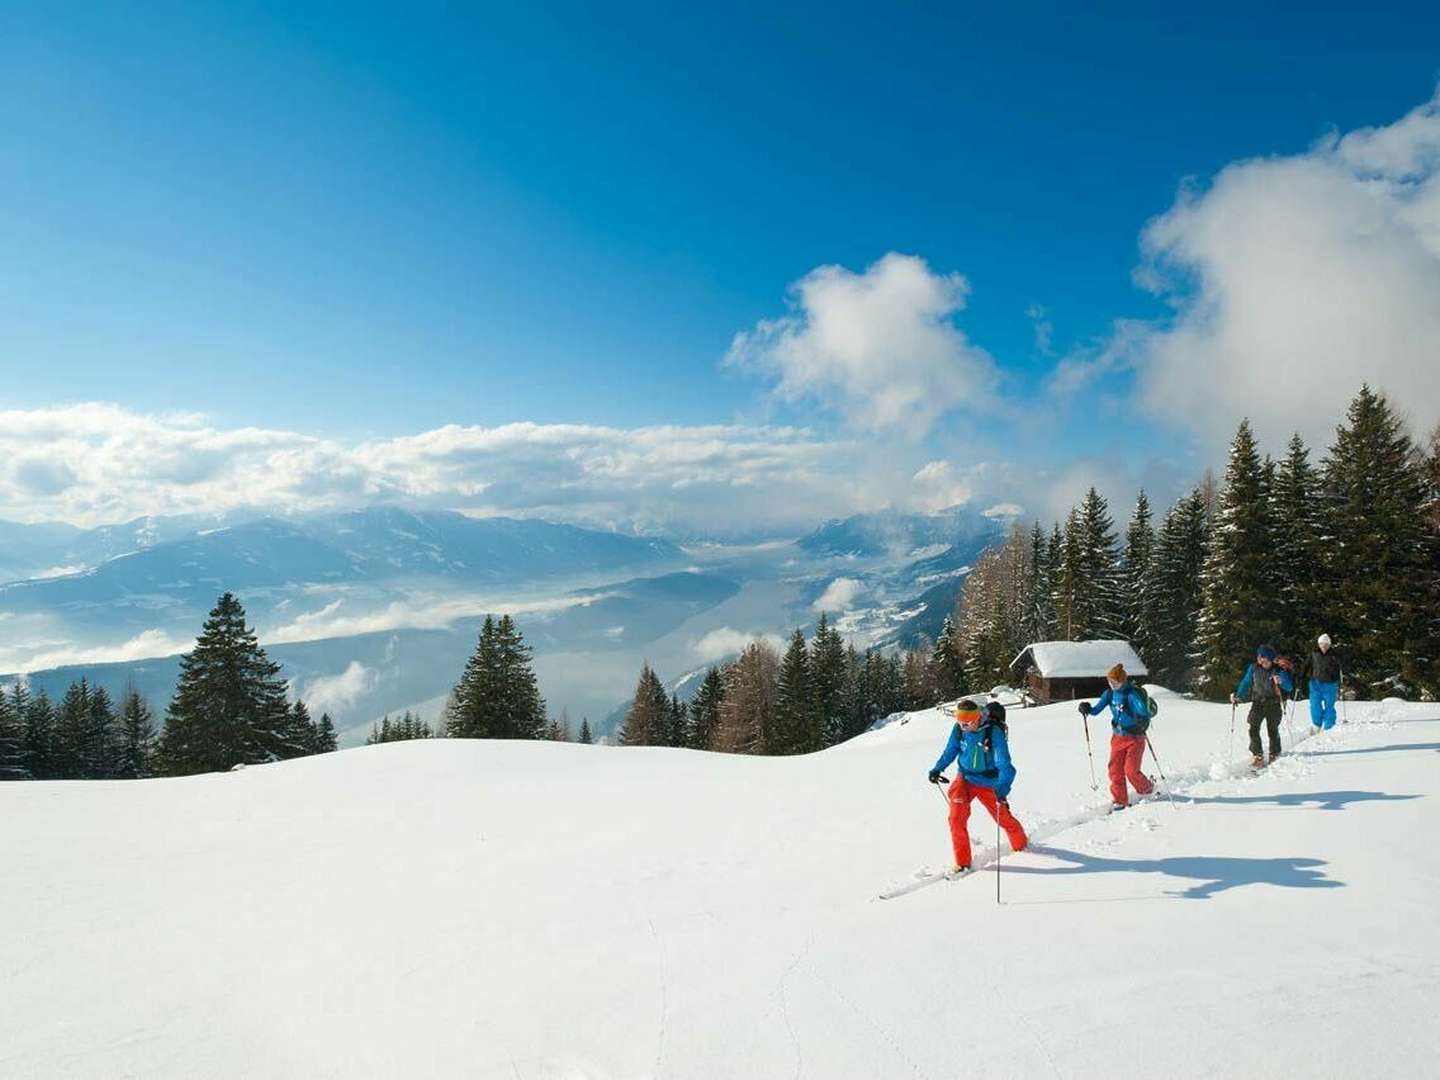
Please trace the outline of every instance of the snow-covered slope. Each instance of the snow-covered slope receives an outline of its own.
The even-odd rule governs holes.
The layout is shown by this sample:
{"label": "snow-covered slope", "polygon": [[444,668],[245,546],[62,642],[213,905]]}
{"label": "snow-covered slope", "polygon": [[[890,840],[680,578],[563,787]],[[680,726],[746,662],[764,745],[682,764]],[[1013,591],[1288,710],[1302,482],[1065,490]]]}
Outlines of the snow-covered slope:
{"label": "snow-covered slope", "polygon": [[[1012,741],[1020,772],[1011,801],[1037,845],[1003,861],[1001,905],[993,869],[880,902],[877,893],[949,862],[944,805],[924,779],[949,727],[939,713],[915,714],[823,754],[797,759],[754,759],[662,750],[442,741],[386,745],[223,775],[131,784],[0,784],[0,1076],[900,1077],[1433,1075],[1440,1001],[1440,852],[1440,707],[1349,704],[1349,724],[1308,740],[1259,777],[1226,766],[1230,710],[1164,696],[1153,739],[1178,796],[1096,817],[1080,720],[1069,706],[1012,712]],[[978,808],[971,834],[993,845],[993,825]],[[1101,768],[1106,734],[1091,723]]]}

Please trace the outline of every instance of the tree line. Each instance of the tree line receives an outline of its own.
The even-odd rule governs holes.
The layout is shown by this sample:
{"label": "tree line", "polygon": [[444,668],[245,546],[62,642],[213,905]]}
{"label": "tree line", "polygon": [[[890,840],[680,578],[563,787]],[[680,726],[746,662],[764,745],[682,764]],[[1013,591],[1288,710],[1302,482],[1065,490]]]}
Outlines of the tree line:
{"label": "tree line", "polygon": [[0,696],[0,779],[127,779],[184,775],[335,750],[337,734],[328,713],[314,720],[303,700],[288,701],[286,685],[245,622],[244,610],[233,594],[225,593],[210,614],[192,651],[181,659],[180,676],[159,735],[150,706],[132,686],[116,707],[107,691],[83,678],[71,684],[57,705],[42,692],[31,695],[22,679]]}
{"label": "tree line", "polygon": [[708,668],[693,698],[687,702],[667,690],[651,666],[644,664],[618,739],[629,746],[665,746],[761,755],[784,755],[810,753],[846,741],[891,713],[927,707],[958,693],[963,678],[952,634],[943,634],[936,645],[887,653],[873,648],[861,653],[843,638],[823,613],[810,639],[797,627],[782,654],[765,640],[752,641],[733,662]]}
{"label": "tree line", "polygon": [[1261,455],[1249,420],[1242,421],[1231,443],[1223,483],[1210,476],[1166,510],[1157,527],[1145,491],[1138,492],[1122,541],[1104,498],[1095,490],[1047,533],[1039,524],[1013,526],[1004,543],[984,554],[966,582],[956,615],[961,663],[972,687],[1014,680],[1008,665],[1030,641],[1120,638],[1132,641],[1156,683],[1219,700],[1226,696],[1262,642],[1291,655],[1306,656],[1320,633],[1328,632],[1342,652],[1347,683],[1366,696],[1389,693],[1433,698],[1440,691],[1440,426],[1421,444],[1385,397],[1362,385],[1318,466],[1298,433],[1279,460]]}

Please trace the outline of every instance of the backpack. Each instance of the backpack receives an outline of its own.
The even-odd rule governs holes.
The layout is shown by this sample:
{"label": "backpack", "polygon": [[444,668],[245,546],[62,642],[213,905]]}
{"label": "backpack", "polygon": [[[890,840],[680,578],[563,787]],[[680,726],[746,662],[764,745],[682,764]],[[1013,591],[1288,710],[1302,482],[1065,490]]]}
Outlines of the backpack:
{"label": "backpack", "polygon": [[[992,731],[997,727],[1008,736],[1005,708],[999,702],[991,701],[982,710],[985,718],[980,730],[983,735],[981,745],[985,754],[985,764],[993,761]],[[971,760],[968,771],[990,778],[998,777],[998,768],[994,767],[983,769],[975,767],[981,763]],[[966,769],[966,763],[961,763],[961,768]]]}
{"label": "backpack", "polygon": [[1148,714],[1148,719],[1153,720],[1158,713],[1160,706],[1158,701],[1146,690],[1142,687],[1136,687],[1145,704]]}

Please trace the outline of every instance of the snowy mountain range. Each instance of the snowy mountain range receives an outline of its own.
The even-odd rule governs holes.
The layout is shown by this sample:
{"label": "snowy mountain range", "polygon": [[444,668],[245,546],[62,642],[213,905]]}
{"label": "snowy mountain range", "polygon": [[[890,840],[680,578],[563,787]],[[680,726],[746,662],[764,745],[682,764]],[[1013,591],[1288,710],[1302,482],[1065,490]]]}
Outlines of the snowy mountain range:
{"label": "snowy mountain range", "polygon": [[1007,522],[962,507],[937,515],[869,514],[829,523],[797,541],[691,546],[552,523],[378,507],[358,512],[220,520],[149,518],[103,530],[4,525],[5,535],[23,538],[11,565],[57,565],[61,558],[87,564],[81,570],[0,584],[0,672],[26,670],[34,683],[55,695],[82,675],[117,693],[133,683],[161,709],[174,683],[177,662],[221,591],[237,592],[252,624],[293,685],[314,708],[329,709],[352,737],[384,713],[412,707],[433,718],[463,666],[483,614],[511,612],[534,649],[543,692],[554,708],[589,717],[599,730],[630,693],[642,659],[672,682],[735,654],[746,640],[810,628],[823,609],[860,645],[913,645],[922,635],[933,638],[979,552],[1002,536]]}

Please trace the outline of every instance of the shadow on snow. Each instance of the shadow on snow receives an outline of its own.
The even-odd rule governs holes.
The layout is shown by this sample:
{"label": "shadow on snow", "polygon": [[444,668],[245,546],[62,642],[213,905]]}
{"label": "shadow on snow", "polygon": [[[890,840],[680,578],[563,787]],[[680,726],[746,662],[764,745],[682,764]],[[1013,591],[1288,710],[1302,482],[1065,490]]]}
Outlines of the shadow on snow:
{"label": "shadow on snow", "polygon": [[1304,754],[1308,756],[1339,756],[1389,752],[1408,751],[1440,750],[1440,742],[1429,742],[1425,743],[1393,744],[1383,746],[1340,750],[1330,750],[1298,751],[1297,754]]}
{"label": "shadow on snow", "polygon": [[1325,877],[1325,860],[1310,858],[1267,858],[1181,856],[1153,859],[1121,859],[1086,854],[1052,846],[1032,845],[1030,851],[1060,859],[1073,865],[1055,868],[1006,866],[1005,874],[1047,877],[1099,873],[1154,873],[1197,882],[1186,889],[1166,891],[1169,896],[1204,900],[1232,888],[1256,884],[1266,884],[1294,888],[1340,888],[1345,883]]}
{"label": "shadow on snow", "polygon": [[1185,803],[1228,806],[1265,805],[1342,810],[1352,803],[1402,801],[1417,799],[1421,795],[1407,794],[1394,794],[1372,791],[1348,790],[1350,791],[1306,792],[1245,796],[1188,796],[1184,798]]}

